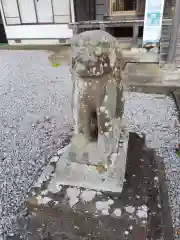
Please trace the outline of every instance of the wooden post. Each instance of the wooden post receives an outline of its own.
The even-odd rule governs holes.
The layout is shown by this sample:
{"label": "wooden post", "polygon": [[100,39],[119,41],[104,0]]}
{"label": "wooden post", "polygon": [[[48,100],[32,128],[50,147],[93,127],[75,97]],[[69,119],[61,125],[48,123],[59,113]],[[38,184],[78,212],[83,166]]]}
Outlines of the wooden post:
{"label": "wooden post", "polygon": [[106,31],[106,29],[105,24],[101,23],[100,24],[100,30],[105,31]]}
{"label": "wooden post", "polygon": [[74,4],[74,0],[69,0],[70,2],[69,3],[70,7],[70,11],[71,21],[73,24],[75,21],[75,13]]}
{"label": "wooden post", "polygon": [[180,21],[180,14],[179,16],[180,10],[180,0],[176,0],[176,4],[174,14],[172,21],[172,25],[171,32],[170,40],[168,52],[167,63],[173,63],[175,59],[176,51],[177,44],[179,31]]}
{"label": "wooden post", "polygon": [[73,27],[73,35],[77,35],[78,33],[78,28],[77,24],[74,24]]}
{"label": "wooden post", "polygon": [[104,4],[105,8],[104,17],[106,18],[110,16],[110,0],[104,0]]}
{"label": "wooden post", "polygon": [[132,43],[134,46],[137,42],[139,30],[139,26],[137,23],[133,25],[133,36]]}

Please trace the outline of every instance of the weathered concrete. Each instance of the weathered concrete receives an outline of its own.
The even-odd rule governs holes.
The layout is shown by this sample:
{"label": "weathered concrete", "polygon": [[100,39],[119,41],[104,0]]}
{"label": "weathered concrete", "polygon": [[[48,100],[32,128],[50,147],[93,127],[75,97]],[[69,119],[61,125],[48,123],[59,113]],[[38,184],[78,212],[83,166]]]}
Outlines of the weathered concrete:
{"label": "weathered concrete", "polygon": [[180,89],[180,70],[178,69],[174,69],[170,70],[165,68],[166,69],[161,69],[157,64],[143,63],[128,63],[123,74],[123,80],[125,84],[125,87],[129,88],[130,91],[134,91],[146,93],[168,94],[174,90],[179,89]]}
{"label": "weathered concrete", "polygon": [[158,54],[154,52],[143,52],[144,48],[143,50],[137,48],[134,48],[130,49],[123,49],[123,54],[125,58],[126,61],[129,62],[138,62],[145,63],[143,62],[150,63],[157,63],[158,65],[159,61],[159,54]]}
{"label": "weathered concrete", "polygon": [[44,180],[39,187],[34,187],[29,197],[26,202],[29,213],[24,212],[15,225],[15,232],[6,240],[14,240],[19,238],[32,240],[37,239],[71,239],[75,240],[84,239],[92,239],[123,240],[128,239],[135,240],[156,239],[173,240],[172,226],[167,193],[165,190],[164,170],[161,164],[161,159],[156,157],[152,150],[147,149],[144,145],[144,139],[139,137],[135,134],[130,134],[130,138],[128,150],[128,162],[126,172],[126,180],[122,194],[109,193],[103,194],[103,193],[81,188],[73,188],[57,185],[56,189],[54,188],[48,189],[47,186],[53,176],[56,167],[56,163],[51,163],[52,173],[48,179]]}

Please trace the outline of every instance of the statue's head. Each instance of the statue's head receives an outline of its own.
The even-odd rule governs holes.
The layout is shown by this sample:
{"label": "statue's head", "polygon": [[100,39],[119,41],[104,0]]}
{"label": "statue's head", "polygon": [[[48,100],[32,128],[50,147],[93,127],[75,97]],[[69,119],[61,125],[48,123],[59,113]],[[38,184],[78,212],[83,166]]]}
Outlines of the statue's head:
{"label": "statue's head", "polygon": [[73,51],[72,66],[78,75],[82,77],[96,77],[101,76],[107,73],[111,72],[115,65],[117,58],[117,52],[118,44],[115,38],[106,32],[99,30],[91,31],[84,32],[72,38],[71,43]]}

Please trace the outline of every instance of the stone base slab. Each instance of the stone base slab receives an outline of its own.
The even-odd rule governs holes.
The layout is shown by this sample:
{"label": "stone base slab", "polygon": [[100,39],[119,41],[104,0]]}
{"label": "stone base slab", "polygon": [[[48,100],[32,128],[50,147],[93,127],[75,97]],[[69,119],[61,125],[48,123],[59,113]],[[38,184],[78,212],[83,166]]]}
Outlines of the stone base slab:
{"label": "stone base slab", "polygon": [[[124,181],[127,153],[128,149],[128,145],[129,133],[125,132],[122,140],[122,136],[119,140],[118,146],[116,150],[113,154],[112,160],[110,166],[98,165],[92,165],[88,163],[79,163],[71,160],[69,156],[73,157],[71,150],[71,143],[67,149],[62,155],[60,159],[57,163],[55,174],[55,176],[50,183],[51,186],[60,185],[73,186],[86,188],[93,189],[97,191],[114,192],[121,192],[123,187]],[[91,144],[89,143],[90,147],[85,149],[87,154],[92,157],[93,156],[98,158],[100,156],[95,152],[98,152],[98,148],[96,148]]]}

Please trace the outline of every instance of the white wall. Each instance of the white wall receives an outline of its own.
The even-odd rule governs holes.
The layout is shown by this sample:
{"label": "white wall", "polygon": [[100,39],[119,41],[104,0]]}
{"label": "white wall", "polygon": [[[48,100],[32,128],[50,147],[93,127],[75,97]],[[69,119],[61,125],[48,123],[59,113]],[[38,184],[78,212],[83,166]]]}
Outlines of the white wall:
{"label": "white wall", "polygon": [[[51,0],[43,0],[35,1],[35,7],[33,0],[19,0],[20,17],[18,12],[17,1],[15,0],[2,0],[4,8],[5,16],[3,14],[3,20],[5,27],[6,34],[10,44],[11,44],[15,41],[11,41],[14,39],[28,40],[28,44],[32,39],[32,43],[40,43],[40,39],[49,43],[50,45],[50,39],[52,39],[52,43],[59,43],[59,39],[65,39],[71,38],[73,34],[72,30],[68,28],[68,24],[70,21],[74,21],[74,13],[73,0],[52,0],[53,4],[53,9],[51,4]],[[1,2],[0,7],[1,13],[3,13]],[[5,23],[5,17],[6,17],[7,26]],[[20,25],[21,21],[23,25]],[[12,26],[8,26],[9,23]]]}
{"label": "white wall", "polygon": [[71,38],[72,36],[72,30],[68,28],[68,24],[51,24],[47,25],[27,25],[11,26],[7,26],[6,29],[6,33],[9,39],[17,39],[15,38],[24,39],[29,39],[33,38],[40,39],[44,39],[55,38],[59,39],[64,38]]}

